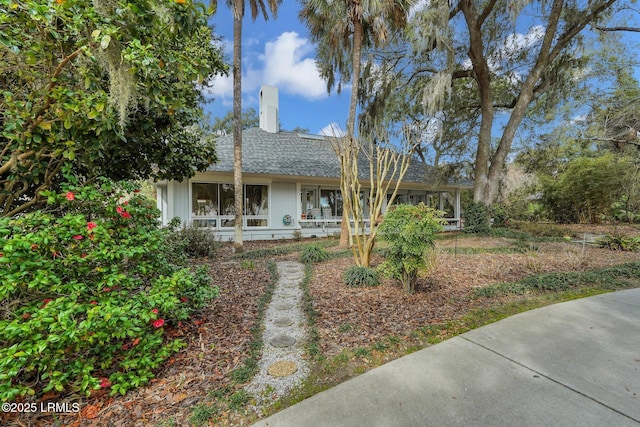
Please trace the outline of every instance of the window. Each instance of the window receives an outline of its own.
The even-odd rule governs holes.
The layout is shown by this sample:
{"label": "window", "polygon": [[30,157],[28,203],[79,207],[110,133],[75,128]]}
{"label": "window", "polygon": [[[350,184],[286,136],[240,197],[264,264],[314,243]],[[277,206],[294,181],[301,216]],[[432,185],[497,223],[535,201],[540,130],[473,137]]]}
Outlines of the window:
{"label": "window", "polygon": [[218,198],[217,185],[194,183],[192,186],[192,212],[194,216],[214,216],[218,215]]}
{"label": "window", "polygon": [[331,217],[336,218],[342,218],[343,212],[343,203],[342,196],[340,190],[334,189],[320,189],[320,204],[322,209],[323,215],[327,218]]}
{"label": "window", "polygon": [[[192,183],[192,218],[194,226],[215,228],[220,227],[235,227],[235,189],[233,184],[221,183]],[[268,227],[268,185],[244,185],[244,199],[243,214],[246,227]]]}

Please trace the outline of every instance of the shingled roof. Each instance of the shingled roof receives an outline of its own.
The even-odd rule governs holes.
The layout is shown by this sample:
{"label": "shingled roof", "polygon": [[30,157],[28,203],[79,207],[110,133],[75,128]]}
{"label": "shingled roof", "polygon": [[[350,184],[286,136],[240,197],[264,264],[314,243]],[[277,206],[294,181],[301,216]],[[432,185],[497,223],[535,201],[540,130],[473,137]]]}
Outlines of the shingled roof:
{"label": "shingled roof", "polygon": [[[252,128],[243,131],[243,173],[251,173],[311,177],[340,178],[340,171],[339,162],[331,146],[331,138],[318,135],[307,135],[290,132],[269,133],[259,128]],[[226,135],[216,139],[216,150],[219,161],[208,168],[209,171],[227,172],[233,172],[233,135]],[[404,178],[405,182],[421,183],[425,182],[429,167],[417,161],[412,162]],[[361,159],[360,166],[361,179],[368,179],[369,166],[365,159]]]}

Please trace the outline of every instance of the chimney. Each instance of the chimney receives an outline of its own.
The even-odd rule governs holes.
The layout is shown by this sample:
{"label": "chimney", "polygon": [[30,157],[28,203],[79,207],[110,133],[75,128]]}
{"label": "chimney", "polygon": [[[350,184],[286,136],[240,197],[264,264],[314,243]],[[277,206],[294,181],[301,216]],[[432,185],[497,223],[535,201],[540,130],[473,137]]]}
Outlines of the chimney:
{"label": "chimney", "polygon": [[263,85],[260,90],[259,109],[259,120],[260,128],[265,131],[271,133],[279,133],[278,104],[278,87]]}

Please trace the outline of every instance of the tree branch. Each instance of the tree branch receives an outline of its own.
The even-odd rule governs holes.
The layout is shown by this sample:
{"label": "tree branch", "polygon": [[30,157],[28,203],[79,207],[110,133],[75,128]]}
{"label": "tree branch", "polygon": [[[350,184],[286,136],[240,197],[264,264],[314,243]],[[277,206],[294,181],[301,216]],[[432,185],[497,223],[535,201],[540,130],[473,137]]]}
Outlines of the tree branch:
{"label": "tree branch", "polygon": [[610,27],[594,26],[594,29],[605,32],[615,32],[619,31],[626,32],[640,32],[640,28],[634,27]]}

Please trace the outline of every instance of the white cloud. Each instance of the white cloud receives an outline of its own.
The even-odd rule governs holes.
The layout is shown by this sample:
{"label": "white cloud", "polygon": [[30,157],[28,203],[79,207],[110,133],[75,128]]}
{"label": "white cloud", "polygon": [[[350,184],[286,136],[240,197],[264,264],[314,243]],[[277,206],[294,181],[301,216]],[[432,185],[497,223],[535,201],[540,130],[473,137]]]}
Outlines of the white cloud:
{"label": "white cloud", "polygon": [[337,122],[333,122],[322,128],[318,133],[319,135],[339,137],[342,137],[346,135],[346,133],[340,126]]}
{"label": "white cloud", "polygon": [[283,91],[309,99],[318,99],[327,97],[326,84],[320,76],[313,57],[315,48],[306,38],[302,38],[295,32],[284,32],[276,40],[265,44],[265,64],[264,75],[265,83],[277,86]]}
{"label": "white cloud", "polygon": [[[243,97],[254,98],[263,84],[276,85],[281,93],[300,96],[309,100],[327,98],[326,83],[322,79],[315,64],[313,44],[307,39],[302,37],[297,32],[284,32],[275,39],[265,43],[263,52],[257,52],[246,47],[257,45],[254,38],[243,46],[243,68],[242,85]],[[231,74],[226,77],[216,77],[213,81],[213,87],[205,91],[206,95],[214,97],[224,104],[232,104],[233,79]],[[229,48],[227,43],[224,48]]]}
{"label": "white cloud", "polygon": [[508,35],[500,48],[488,59],[489,67],[493,70],[500,69],[502,61],[507,61],[518,56],[522,52],[531,48],[537,44],[544,37],[545,31],[544,27],[538,25],[531,28],[527,34],[515,33]]}

